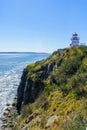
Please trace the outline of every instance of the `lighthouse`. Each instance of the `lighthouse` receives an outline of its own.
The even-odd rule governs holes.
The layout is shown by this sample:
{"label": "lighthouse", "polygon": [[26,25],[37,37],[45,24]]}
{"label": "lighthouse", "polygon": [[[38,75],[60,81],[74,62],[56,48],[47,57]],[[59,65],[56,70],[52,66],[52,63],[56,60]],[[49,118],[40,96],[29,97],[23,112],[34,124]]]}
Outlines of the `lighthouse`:
{"label": "lighthouse", "polygon": [[79,38],[77,33],[74,33],[72,36],[71,41],[72,41],[70,45],[70,46],[74,47],[72,46],[79,46]]}

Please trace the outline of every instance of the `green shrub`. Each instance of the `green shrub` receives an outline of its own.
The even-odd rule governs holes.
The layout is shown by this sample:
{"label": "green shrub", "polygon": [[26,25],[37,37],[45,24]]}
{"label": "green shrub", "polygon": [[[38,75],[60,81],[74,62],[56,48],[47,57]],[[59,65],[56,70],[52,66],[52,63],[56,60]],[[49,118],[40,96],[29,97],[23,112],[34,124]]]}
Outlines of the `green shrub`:
{"label": "green shrub", "polygon": [[63,68],[63,73],[64,71],[66,75],[71,75],[75,73],[79,68],[81,63],[81,59],[77,57],[76,58],[68,60],[64,63]]}

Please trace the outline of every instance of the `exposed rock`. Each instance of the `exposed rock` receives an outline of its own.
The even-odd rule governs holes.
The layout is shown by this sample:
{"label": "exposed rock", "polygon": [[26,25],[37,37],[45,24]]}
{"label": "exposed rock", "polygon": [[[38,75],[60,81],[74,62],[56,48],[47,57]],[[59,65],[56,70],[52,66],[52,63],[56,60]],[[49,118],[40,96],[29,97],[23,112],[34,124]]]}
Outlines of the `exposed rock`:
{"label": "exposed rock", "polygon": [[28,124],[24,127],[23,128],[22,130],[29,130],[29,124]]}
{"label": "exposed rock", "polygon": [[3,115],[6,116],[9,114],[6,112],[4,112]]}
{"label": "exposed rock", "polygon": [[48,73],[51,73],[53,70],[53,68],[55,64],[55,62],[52,62],[48,64]]}
{"label": "exposed rock", "polygon": [[12,106],[15,106],[16,108],[16,102],[14,102],[13,101]]}
{"label": "exposed rock", "polygon": [[4,110],[9,111],[10,111],[10,107],[8,107]]}
{"label": "exposed rock", "polygon": [[[40,73],[39,71],[35,78],[33,81],[31,77],[30,76],[27,80],[27,73],[28,73],[26,69],[24,69],[23,74],[21,78],[21,80],[20,84],[18,88],[17,95],[18,93],[17,104],[17,109],[19,114],[20,114],[21,106],[22,106],[22,102],[25,104],[23,105],[34,102],[35,100],[43,89],[44,89],[44,84],[42,80],[43,80],[47,79],[49,74],[53,71],[53,68],[55,64],[55,62],[51,62],[53,63],[49,63],[47,66],[47,64],[41,68]],[[15,104],[12,105],[15,106]],[[36,87],[37,86],[39,87]]]}
{"label": "exposed rock", "polygon": [[21,78],[21,81],[17,91],[17,110],[20,115],[20,113],[21,107],[23,99],[25,86],[26,82],[27,71],[24,69],[23,74]]}
{"label": "exposed rock", "polygon": [[7,103],[6,106],[10,106],[10,103]]}
{"label": "exposed rock", "polygon": [[15,126],[11,123],[10,125],[9,123],[9,127],[13,128],[11,127]]}
{"label": "exposed rock", "polygon": [[5,112],[4,112],[2,120],[1,118],[2,122],[2,130],[12,130],[12,129],[14,125],[14,114],[16,114],[17,113],[16,108],[17,107],[14,106],[6,108]]}
{"label": "exposed rock", "polygon": [[7,118],[3,118],[1,119],[3,123],[7,123]]}
{"label": "exposed rock", "polygon": [[47,127],[51,126],[54,122],[57,118],[58,120],[58,116],[54,115],[55,116],[51,116],[48,120],[46,126]]}
{"label": "exposed rock", "polygon": [[6,124],[4,124],[3,123],[2,128],[6,128],[8,126],[7,122]]}
{"label": "exposed rock", "polygon": [[11,117],[13,116],[10,114],[8,114],[9,119]]}

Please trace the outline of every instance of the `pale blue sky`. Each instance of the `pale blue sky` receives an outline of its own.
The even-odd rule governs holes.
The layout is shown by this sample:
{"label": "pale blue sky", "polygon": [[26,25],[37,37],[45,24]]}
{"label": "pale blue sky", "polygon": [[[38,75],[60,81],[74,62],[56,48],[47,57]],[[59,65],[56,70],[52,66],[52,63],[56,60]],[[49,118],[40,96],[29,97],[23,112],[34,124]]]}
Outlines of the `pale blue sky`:
{"label": "pale blue sky", "polygon": [[80,42],[87,42],[87,0],[0,0],[0,51],[25,51],[48,52],[52,52],[59,48],[61,48],[68,47],[71,41],[70,40],[71,36],[73,32],[77,32],[79,34],[80,38]]}

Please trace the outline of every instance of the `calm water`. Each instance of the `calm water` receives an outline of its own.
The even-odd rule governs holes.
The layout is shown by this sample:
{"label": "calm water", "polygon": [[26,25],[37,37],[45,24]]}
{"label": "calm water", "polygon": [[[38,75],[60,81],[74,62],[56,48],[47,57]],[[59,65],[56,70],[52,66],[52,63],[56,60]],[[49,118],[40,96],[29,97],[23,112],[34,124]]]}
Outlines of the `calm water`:
{"label": "calm water", "polygon": [[1,119],[2,114],[4,111],[6,107],[7,102],[8,103],[11,103],[16,94],[17,90],[17,88],[19,84],[23,69],[24,69],[24,66],[25,68],[27,64],[34,62],[38,60],[40,60],[44,58],[48,57],[48,54],[44,54],[36,53],[38,54],[32,53],[0,53],[0,117]]}

